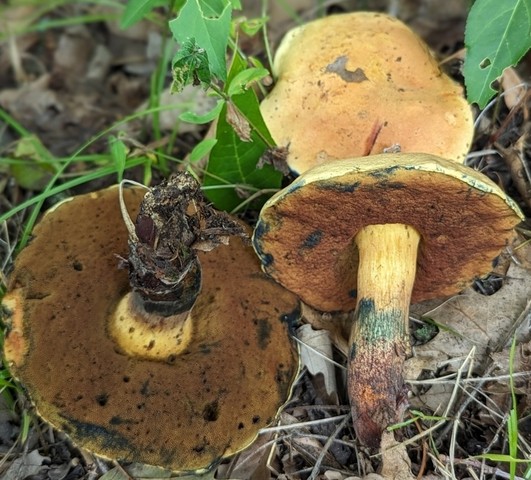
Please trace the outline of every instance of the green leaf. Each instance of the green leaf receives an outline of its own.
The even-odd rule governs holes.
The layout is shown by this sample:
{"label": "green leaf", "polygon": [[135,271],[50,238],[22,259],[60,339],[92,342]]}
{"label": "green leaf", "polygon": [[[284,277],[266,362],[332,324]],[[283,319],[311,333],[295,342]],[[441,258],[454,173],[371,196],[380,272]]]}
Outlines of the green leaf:
{"label": "green leaf", "polygon": [[476,103],[483,109],[496,92],[492,87],[492,83],[501,75],[504,69],[517,63],[531,46],[531,2],[527,0],[475,0],[468,17],[465,33],[465,42],[467,49],[467,53],[464,66],[464,74],[467,91],[467,96],[470,103]]}
{"label": "green leaf", "polygon": [[253,36],[260,31],[267,22],[269,18],[265,17],[259,17],[261,18],[245,19],[237,24],[245,34],[249,36]]}
{"label": "green leaf", "polygon": [[[232,97],[232,102],[245,117],[251,126],[251,142],[243,142],[226,119],[227,109],[227,104],[225,104],[218,120],[216,135],[218,141],[211,151],[203,182],[205,195],[217,208],[228,211],[232,211],[246,199],[245,195],[252,195],[263,189],[279,189],[283,175],[270,165],[266,165],[260,169],[256,169],[256,164],[268,146],[275,145],[260,114],[259,103],[255,93],[251,89]],[[233,60],[229,74],[228,85],[241,72],[245,70],[246,64],[237,54]],[[267,198],[264,194],[254,205],[259,206]]]}
{"label": "green leaf", "polygon": [[251,84],[264,78],[269,75],[269,71],[264,68],[258,68],[254,67],[252,68],[248,68],[240,72],[233,78],[228,87],[227,92],[230,97],[239,94],[244,93],[248,88]]}
{"label": "green leaf", "polygon": [[16,179],[17,184],[28,190],[43,190],[50,179],[57,170],[51,160],[52,156],[41,143],[38,137],[30,135],[20,139],[17,143],[13,156],[17,161],[10,165],[10,174]]}
{"label": "green leaf", "polygon": [[[212,74],[220,80],[225,81],[227,76],[225,56],[230,33],[232,8],[230,3],[226,3],[220,12],[211,6],[220,7],[219,2],[201,2],[197,0],[188,0],[180,12],[177,18],[169,22],[170,28],[175,39],[181,46],[193,39],[196,45],[206,53]],[[212,17],[207,17],[201,7],[201,3],[210,12],[217,15]]]}
{"label": "green leaf", "polygon": [[219,116],[224,104],[224,100],[220,99],[217,103],[215,107],[208,112],[202,115],[197,114],[193,112],[185,112],[181,114],[178,118],[182,121],[189,123],[196,124],[204,124],[208,123],[212,121]]}
{"label": "green leaf", "polygon": [[197,45],[194,38],[184,41],[174,58],[172,67],[173,81],[171,91],[174,93],[182,91],[184,87],[191,84],[196,85],[201,84],[206,87],[211,81],[212,76],[206,51]]}
{"label": "green leaf", "polygon": [[518,459],[506,454],[486,453],[488,454],[484,454],[472,457],[473,458],[490,460],[496,462],[521,463],[531,464],[531,459]]}
{"label": "green leaf", "polygon": [[193,149],[190,153],[188,158],[190,162],[194,163],[198,161],[207,155],[212,149],[218,140],[215,138],[208,138],[210,139],[205,139],[198,143]]}
{"label": "green leaf", "polygon": [[126,6],[120,21],[120,28],[125,29],[131,26],[140,20],[155,7],[162,4],[161,0],[129,0]]}

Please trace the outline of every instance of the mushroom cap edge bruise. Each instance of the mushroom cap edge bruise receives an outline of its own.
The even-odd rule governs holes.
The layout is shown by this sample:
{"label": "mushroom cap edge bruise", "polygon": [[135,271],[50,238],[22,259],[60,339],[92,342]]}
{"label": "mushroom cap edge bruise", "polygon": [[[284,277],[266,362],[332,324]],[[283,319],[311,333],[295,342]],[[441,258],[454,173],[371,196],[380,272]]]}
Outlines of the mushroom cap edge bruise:
{"label": "mushroom cap edge bruise", "polygon": [[406,224],[415,228],[421,235],[417,264],[417,271],[412,297],[413,303],[433,298],[449,296],[463,290],[476,277],[488,273],[492,267],[492,261],[514,236],[513,227],[524,217],[517,205],[498,187],[484,175],[460,164],[431,155],[402,153],[377,155],[335,161],[313,168],[300,176],[291,184],[270,198],[262,209],[253,237],[253,245],[262,262],[264,271],[311,306],[322,311],[347,311],[355,309],[358,255],[354,237],[365,225],[392,223]]}
{"label": "mushroom cap edge bruise", "polygon": [[[288,335],[288,323],[297,314],[298,299],[263,274],[253,249],[238,238],[231,238],[230,244],[199,255],[203,270],[203,290],[192,311],[194,339],[184,353],[166,362],[130,358],[120,353],[106,331],[106,317],[129,287],[127,271],[117,269],[117,255],[127,256],[127,234],[118,206],[118,188],[80,196],[56,209],[37,225],[31,242],[16,259],[3,306],[10,314],[3,353],[13,375],[24,384],[39,414],[55,427],[64,432],[77,444],[105,458],[139,462],[178,471],[205,471],[215,466],[223,458],[244,449],[254,441],[260,429],[270,424],[289,397],[298,368],[298,357]],[[137,189],[126,189],[124,193],[130,213],[135,216],[142,196]]]}
{"label": "mushroom cap edge bruise", "polygon": [[402,151],[428,153],[463,162],[472,142],[473,132],[473,117],[471,108],[464,97],[462,86],[442,72],[436,60],[423,40],[401,21],[382,13],[374,12],[355,12],[324,17],[295,28],[287,33],[276,51],[273,70],[278,78],[274,88],[262,102],[260,108],[269,130],[278,145],[289,146],[288,164],[294,172],[301,173],[318,164],[336,159],[382,153],[384,149],[399,144]]}

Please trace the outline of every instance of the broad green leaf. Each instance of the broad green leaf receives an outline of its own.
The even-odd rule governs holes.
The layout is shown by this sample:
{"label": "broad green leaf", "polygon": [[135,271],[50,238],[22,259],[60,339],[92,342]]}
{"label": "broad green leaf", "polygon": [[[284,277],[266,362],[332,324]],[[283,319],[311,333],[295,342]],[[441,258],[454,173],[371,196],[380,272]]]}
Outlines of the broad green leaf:
{"label": "broad green leaf", "polygon": [[199,0],[199,5],[205,17],[216,17],[220,16],[225,8],[229,4],[228,0]]}
{"label": "broad green leaf", "polygon": [[[181,46],[193,39],[198,47],[205,50],[212,74],[220,80],[225,81],[227,76],[225,56],[229,38],[231,21],[232,8],[229,2],[226,4],[221,12],[215,17],[209,17],[203,11],[199,0],[188,0],[180,12],[177,18],[169,22],[170,28],[175,39]],[[215,2],[201,2],[205,5],[211,5]]]}
{"label": "broad green leaf", "polygon": [[230,97],[239,94],[244,93],[248,88],[251,84],[262,79],[269,75],[269,71],[264,68],[258,68],[254,67],[252,68],[248,68],[240,72],[233,78],[228,87],[227,92]]}
{"label": "broad green leaf", "polygon": [[496,92],[492,87],[492,83],[501,75],[504,69],[518,62],[531,46],[531,2],[527,0],[475,0],[468,17],[465,33],[465,41],[467,52],[464,67],[464,74],[467,91],[467,96],[470,103],[476,103],[483,109]]}
{"label": "broad green leaf", "polygon": [[[227,105],[223,108],[218,120],[216,135],[218,141],[211,151],[207,168],[204,178],[205,195],[220,209],[230,211],[234,209],[246,199],[246,195],[252,195],[262,189],[279,189],[282,178],[282,174],[269,165],[257,170],[256,164],[269,145],[275,145],[260,114],[258,99],[254,91],[250,89],[241,94],[233,96],[231,100],[236,108],[246,117],[252,128],[250,142],[242,141],[226,119]],[[246,68],[245,62],[237,54],[233,60],[228,80],[228,85],[242,71]],[[259,205],[265,201],[267,196],[263,195],[252,205]]]}
{"label": "broad green leaf", "polygon": [[120,28],[125,29],[131,26],[140,20],[156,6],[164,4],[159,0],[129,0],[126,6],[120,21]]}
{"label": "broad green leaf", "polygon": [[181,92],[185,86],[192,84],[207,86],[211,81],[211,74],[208,57],[204,48],[200,47],[196,44],[195,37],[185,41],[173,59],[172,72],[173,76],[172,93]]}
{"label": "broad green leaf", "polygon": [[205,139],[198,143],[193,149],[190,153],[188,158],[190,162],[194,163],[198,161],[207,155],[212,149],[218,140],[215,138],[208,138],[210,139]]}
{"label": "broad green leaf", "polygon": [[182,121],[189,123],[196,124],[204,124],[208,123],[212,121],[219,116],[224,104],[224,100],[220,99],[214,107],[208,112],[204,114],[200,115],[193,112],[185,112],[181,114],[178,118]]}

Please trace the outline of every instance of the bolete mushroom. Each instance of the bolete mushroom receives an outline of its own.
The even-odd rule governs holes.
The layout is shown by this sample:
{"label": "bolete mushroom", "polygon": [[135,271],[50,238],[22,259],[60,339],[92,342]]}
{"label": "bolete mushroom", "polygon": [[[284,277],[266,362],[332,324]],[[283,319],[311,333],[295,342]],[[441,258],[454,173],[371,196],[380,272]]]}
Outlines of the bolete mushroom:
{"label": "bolete mushroom", "polygon": [[523,216],[516,204],[485,176],[456,162],[426,154],[400,153],[339,160],[315,167],[300,176],[290,185],[273,196],[263,207],[253,238],[253,244],[266,272],[312,307],[322,311],[355,311],[350,340],[348,367],[348,388],[358,440],[369,446],[377,448],[383,429],[400,420],[408,398],[402,375],[403,362],[410,351],[408,331],[409,303],[456,294],[478,276],[489,272],[492,260],[509,241],[513,234],[513,228]]}
{"label": "bolete mushroom", "polygon": [[[176,471],[204,471],[253,442],[259,430],[271,423],[289,395],[298,367],[298,359],[288,334],[288,322],[297,311],[298,299],[263,274],[252,248],[237,236],[232,236],[228,245],[197,253],[202,272],[198,297],[179,314],[171,313],[170,302],[166,297],[163,313],[157,313],[156,301],[146,310],[141,296],[131,294],[127,271],[117,268],[119,257],[127,257],[128,232],[121,217],[118,187],[78,196],[50,211],[36,227],[32,241],[17,257],[3,304],[8,319],[4,355],[11,372],[24,384],[39,414],[48,422],[65,433],[78,445],[106,458],[139,462]],[[136,226],[137,234],[147,242],[142,248],[162,242],[157,233],[157,217],[152,224],[144,217]],[[144,193],[139,188],[124,189],[123,198],[130,212],[137,213]],[[198,220],[202,229],[209,219],[193,216],[199,207],[192,200],[185,223]],[[161,205],[160,211],[172,217],[178,214],[170,203]],[[158,276],[163,263],[157,263],[153,272]],[[181,254],[181,250],[172,252],[174,258]]]}
{"label": "bolete mushroom", "polygon": [[463,88],[443,72],[424,41],[399,20],[382,13],[370,12],[357,12],[330,16],[307,23],[288,32],[276,52],[273,68],[277,80],[273,89],[261,104],[261,112],[277,145],[289,148],[287,163],[295,173],[301,173],[314,166],[330,160],[377,154],[395,148],[403,152],[428,153],[463,162],[471,144],[473,133],[473,120],[471,110],[463,95]]}

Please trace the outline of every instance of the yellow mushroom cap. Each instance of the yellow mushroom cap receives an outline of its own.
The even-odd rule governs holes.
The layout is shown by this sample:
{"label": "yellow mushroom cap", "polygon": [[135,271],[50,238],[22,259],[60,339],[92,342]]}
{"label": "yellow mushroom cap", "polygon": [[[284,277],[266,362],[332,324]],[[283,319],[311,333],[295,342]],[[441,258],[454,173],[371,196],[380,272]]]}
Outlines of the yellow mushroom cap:
{"label": "yellow mushroom cap", "polygon": [[[127,232],[120,214],[117,187],[77,197],[48,213],[35,229],[32,241],[17,258],[3,306],[9,315],[4,354],[11,371],[25,386],[40,415],[47,421],[70,436],[75,443],[103,457],[144,463],[178,471],[201,471],[216,465],[220,460],[248,446],[256,437],[259,430],[271,423],[290,393],[298,367],[297,354],[290,341],[286,319],[296,312],[298,300],[262,273],[253,249],[236,237],[230,238],[230,245],[199,253],[203,277],[202,290],[190,314],[191,336],[184,351],[163,361],[125,355],[108,332],[108,322],[118,303],[129,290],[128,272],[117,268],[118,256],[127,257]],[[142,195],[138,189],[127,189],[124,193],[129,212],[136,214]]]}
{"label": "yellow mushroom cap", "polygon": [[253,237],[253,244],[266,272],[312,307],[324,311],[350,311],[356,307],[358,253],[354,239],[359,231],[367,225],[404,224],[413,227],[420,235],[416,278],[412,294],[412,302],[451,295],[464,289],[474,278],[490,271],[493,260],[514,235],[513,228],[523,217],[518,207],[502,190],[481,173],[451,161],[426,154],[399,153],[339,160],[315,167],[300,176],[289,186],[279,192],[264,205]]}
{"label": "yellow mushroom cap", "polygon": [[471,110],[463,95],[463,88],[442,72],[426,44],[416,34],[400,21],[384,14],[372,12],[358,12],[326,17],[296,28],[287,34],[277,51],[273,68],[278,81],[261,105],[261,112],[276,143],[281,146],[289,146],[288,164],[293,171],[301,173],[314,166],[330,160],[381,153],[398,144],[402,152],[430,153],[462,163],[470,147],[473,134],[473,120]]}

